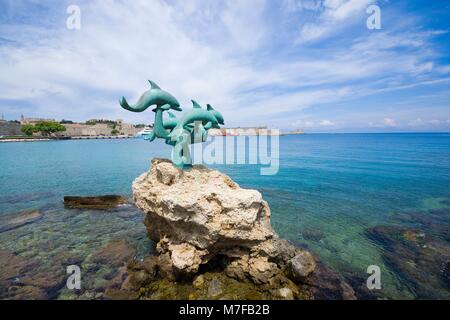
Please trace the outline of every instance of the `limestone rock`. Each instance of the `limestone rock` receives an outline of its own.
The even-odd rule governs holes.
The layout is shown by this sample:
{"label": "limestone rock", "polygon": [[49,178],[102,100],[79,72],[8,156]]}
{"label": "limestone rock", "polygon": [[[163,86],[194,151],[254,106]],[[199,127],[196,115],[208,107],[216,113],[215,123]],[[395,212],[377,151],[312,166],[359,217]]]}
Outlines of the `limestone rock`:
{"label": "limestone rock", "polygon": [[105,210],[110,210],[122,204],[126,204],[128,202],[127,198],[122,196],[116,195],[103,195],[99,196],[64,196],[64,204],[66,208],[73,209],[82,209]]}
{"label": "limestone rock", "polygon": [[287,288],[288,287],[284,287],[280,289],[279,288],[278,292],[281,298],[285,300],[292,300],[294,299],[294,295],[291,289]]}
{"label": "limestone rock", "polygon": [[219,279],[217,278],[213,278],[209,285],[208,290],[208,296],[213,298],[218,296],[223,293],[222,286],[222,285]]}
{"label": "limestone rock", "polygon": [[169,249],[171,253],[171,258],[173,265],[178,271],[188,273],[194,273],[198,271],[198,268],[202,262],[202,257],[206,254],[206,250],[198,250],[194,247],[190,245],[185,243],[174,245],[170,245]]}
{"label": "limestone rock", "polygon": [[298,281],[299,282],[303,280],[308,276],[314,271],[316,267],[316,262],[315,264],[314,257],[307,251],[301,251],[290,260],[288,265],[289,273],[294,281]]}
{"label": "limestone rock", "polygon": [[260,242],[275,236],[270,225],[270,209],[258,191],[242,189],[227,176],[217,171],[208,169],[202,166],[195,166],[190,170],[183,171],[173,166],[168,160],[154,159],[150,172],[142,175],[133,182],[133,194],[136,205],[147,214],[146,226],[152,239],[158,241],[164,236],[170,237],[171,242],[186,242],[200,249],[211,249],[215,244],[220,243],[224,246],[229,246],[237,243],[249,246],[256,242]]}
{"label": "limestone rock", "polygon": [[199,289],[200,288],[204,285],[205,281],[204,276],[202,275],[197,276],[194,280],[193,283],[193,285],[194,287]]}
{"label": "limestone rock", "polygon": [[[270,209],[258,191],[241,188],[227,176],[217,171],[201,166],[194,166],[189,170],[182,170],[175,168],[169,160],[153,159],[151,170],[137,178],[133,184],[133,194],[136,205],[146,213],[145,223],[147,228],[149,237],[158,243],[157,250],[161,255],[169,251],[171,262],[175,270],[184,273],[196,273],[201,264],[205,264],[218,255],[224,255],[231,258],[240,257],[243,253],[247,254],[258,245],[278,237],[270,226]],[[264,280],[264,274],[259,280],[257,274],[260,269],[253,267],[251,275],[258,281]],[[272,268],[269,263],[266,268]],[[269,272],[264,269],[263,273]]]}
{"label": "limestone rock", "polygon": [[[283,299],[311,297],[312,292],[318,292],[313,283],[307,281],[314,272],[316,265],[314,258],[309,252],[294,246],[287,241],[279,238],[272,228],[270,222],[270,208],[257,190],[244,189],[224,174],[218,171],[195,165],[188,170],[181,170],[173,166],[169,160],[161,159],[153,159],[151,169],[134,180],[132,187],[134,202],[145,214],[144,220],[149,238],[156,242],[155,262],[157,271],[156,280],[144,288],[145,296],[151,299],[176,296],[184,299],[197,297],[218,298],[229,298],[233,296],[224,283],[250,288],[258,287],[264,292]],[[213,272],[221,275],[221,280],[206,279],[201,275]],[[194,292],[185,285],[181,285],[179,292],[166,283],[188,283]],[[341,294],[343,281],[338,279],[334,288]],[[266,295],[246,293],[242,296],[259,298]],[[146,277],[136,269],[135,279],[142,279]],[[289,279],[288,275],[298,283],[303,284],[302,289]]]}
{"label": "limestone rock", "polygon": [[251,258],[249,261],[249,273],[255,283],[260,284],[264,283],[268,283],[272,277],[278,273],[278,269],[276,264],[268,261],[267,257],[260,257],[256,258]]}

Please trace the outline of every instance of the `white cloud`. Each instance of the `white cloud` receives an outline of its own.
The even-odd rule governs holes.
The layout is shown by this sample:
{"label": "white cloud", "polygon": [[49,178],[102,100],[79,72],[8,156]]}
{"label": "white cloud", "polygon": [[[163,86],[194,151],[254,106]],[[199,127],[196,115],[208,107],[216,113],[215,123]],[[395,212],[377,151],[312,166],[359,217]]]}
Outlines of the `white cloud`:
{"label": "white cloud", "polygon": [[297,129],[321,129],[321,127],[330,127],[335,126],[335,122],[328,120],[322,120],[302,119],[297,119],[297,120],[289,122],[289,127]]}
{"label": "white cloud", "polygon": [[296,12],[306,10],[316,11],[320,9],[322,6],[322,0],[283,0],[283,5],[284,9],[288,12]]}
{"label": "white cloud", "polygon": [[390,118],[385,118],[380,122],[369,122],[369,126],[376,128],[388,128],[397,127],[397,123],[394,119]]}
{"label": "white cloud", "polygon": [[[80,119],[85,118],[107,107],[109,111],[105,116],[142,118],[142,115],[130,114],[120,109],[118,103],[119,93],[127,96],[130,101],[136,100],[144,90],[148,89],[147,79],[152,79],[162,87],[175,94],[184,105],[194,97],[204,104],[209,103],[220,105],[224,111],[233,107],[236,97],[234,93],[249,80],[257,76],[253,69],[226,54],[232,52],[236,55],[249,47],[242,48],[242,44],[258,37],[252,30],[256,29],[260,34],[265,26],[256,18],[249,19],[252,15],[235,15],[236,6],[226,6],[222,12],[224,23],[220,26],[228,31],[228,38],[219,46],[202,43],[191,38],[187,30],[175,23],[177,7],[172,7],[163,2],[136,1],[127,3],[96,1],[81,4],[82,22],[80,31],[67,30],[64,25],[47,36],[24,42],[22,46],[0,46],[0,98],[30,100],[39,106],[35,112],[71,117],[74,112]],[[264,7],[263,1],[241,1],[247,6]],[[19,34],[28,28],[17,24],[13,29]]]}
{"label": "white cloud", "polygon": [[383,121],[383,123],[385,126],[392,127],[396,126],[396,121],[394,119],[388,118],[384,118]]}
{"label": "white cloud", "polygon": [[365,13],[365,9],[371,4],[375,2],[374,0],[324,0],[319,3],[317,11],[320,13],[317,19],[313,22],[305,23],[301,28],[299,38],[296,40],[301,43],[307,41],[318,40],[324,36],[336,31],[346,23],[350,23],[361,14]]}
{"label": "white cloud", "polygon": [[318,123],[322,126],[333,126],[336,124],[332,121],[328,120],[323,120]]}

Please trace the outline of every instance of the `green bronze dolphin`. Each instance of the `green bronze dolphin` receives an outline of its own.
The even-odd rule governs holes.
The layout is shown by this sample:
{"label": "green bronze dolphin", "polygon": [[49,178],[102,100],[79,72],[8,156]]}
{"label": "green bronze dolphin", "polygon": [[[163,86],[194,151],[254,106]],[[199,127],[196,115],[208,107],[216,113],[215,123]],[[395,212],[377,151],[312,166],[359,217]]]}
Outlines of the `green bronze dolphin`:
{"label": "green bronze dolphin", "polygon": [[[143,112],[150,106],[154,105],[155,118],[152,133],[144,138],[152,142],[156,137],[165,139],[166,144],[172,145],[174,147],[172,151],[172,160],[175,165],[181,168],[192,165],[188,145],[195,143],[207,141],[208,130],[212,128],[218,128],[225,123],[222,114],[208,104],[206,109],[202,109],[196,101],[192,100],[193,108],[179,120],[169,110],[181,111],[182,110],[178,101],[169,93],[163,90],[153,82],[149,80],[151,88],[143,94],[135,105],[130,106],[123,96],[119,102],[122,108],[134,112]],[[163,120],[163,114],[164,110],[168,112],[169,117]]]}
{"label": "green bronze dolphin", "polygon": [[168,111],[169,118],[165,120],[163,120],[163,124],[164,128],[165,129],[170,131],[174,129],[178,123],[178,122],[175,115],[173,113],[169,112]]}
{"label": "green bronze dolphin", "polygon": [[[191,100],[193,104],[193,109],[182,118],[171,131],[168,138],[166,139],[166,143],[174,146],[172,153],[172,160],[175,165],[181,167],[189,166],[191,162],[189,151],[187,147],[190,144],[204,142],[207,140],[207,131],[211,128],[220,128],[219,124],[224,124],[224,120],[222,114],[214,109],[212,106],[208,105],[206,110],[201,108],[201,107],[195,100]],[[199,124],[197,128],[195,128],[195,123]]]}
{"label": "green bronze dolphin", "polygon": [[156,111],[155,109],[163,105],[168,104],[170,105],[170,109],[181,111],[180,105],[176,98],[169,93],[161,89],[157,84],[150,80],[148,80],[151,86],[151,88],[142,94],[142,95],[136,104],[132,106],[129,105],[125,97],[122,97],[119,102],[122,107],[123,108],[129,111],[136,112],[141,112],[145,111],[148,107],[152,105],[156,105],[157,107],[151,111]]}
{"label": "green bronze dolphin", "polygon": [[177,126],[183,127],[185,129],[193,128],[189,126],[197,121],[201,121],[204,126],[210,123],[210,128],[220,128],[219,124],[223,124],[224,123],[222,115],[218,111],[214,110],[209,104],[206,110],[201,108],[201,107],[195,100],[191,100],[193,104],[193,109],[189,113],[184,116]]}
{"label": "green bronze dolphin", "polygon": [[181,111],[180,105],[176,98],[169,93],[161,89],[157,84],[150,80],[148,80],[151,86],[150,90],[146,91],[135,105],[130,106],[123,96],[119,102],[122,108],[134,112],[142,112],[154,104],[156,106],[151,110],[155,112],[155,119],[153,129],[151,134],[144,138],[147,140],[153,141],[157,137],[167,139],[169,134],[163,124],[163,112],[171,109]]}

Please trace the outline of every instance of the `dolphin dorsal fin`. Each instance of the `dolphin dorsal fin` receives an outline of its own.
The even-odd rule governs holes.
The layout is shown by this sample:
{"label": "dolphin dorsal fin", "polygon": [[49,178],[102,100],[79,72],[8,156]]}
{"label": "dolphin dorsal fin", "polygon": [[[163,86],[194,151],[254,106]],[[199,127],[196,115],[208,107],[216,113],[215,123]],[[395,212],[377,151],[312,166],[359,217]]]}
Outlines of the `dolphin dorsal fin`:
{"label": "dolphin dorsal fin", "polygon": [[151,87],[151,89],[161,89],[156,83],[150,80],[147,81],[150,83]]}
{"label": "dolphin dorsal fin", "polygon": [[176,118],[176,117],[172,112],[168,112],[169,117],[172,118]]}
{"label": "dolphin dorsal fin", "polygon": [[201,107],[195,100],[191,100],[193,104],[193,108],[196,108],[201,109]]}
{"label": "dolphin dorsal fin", "polygon": [[207,104],[207,110],[210,111],[214,110],[214,108],[209,104]]}

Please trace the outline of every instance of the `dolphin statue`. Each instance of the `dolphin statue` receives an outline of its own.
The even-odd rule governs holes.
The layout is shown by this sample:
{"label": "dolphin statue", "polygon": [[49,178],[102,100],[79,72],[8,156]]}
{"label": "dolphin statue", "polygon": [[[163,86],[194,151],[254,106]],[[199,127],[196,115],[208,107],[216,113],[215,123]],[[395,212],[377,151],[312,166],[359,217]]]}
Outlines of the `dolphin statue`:
{"label": "dolphin statue", "polygon": [[162,115],[163,111],[174,110],[180,111],[182,110],[179,103],[176,98],[169,93],[161,89],[157,84],[150,80],[148,80],[151,86],[151,88],[143,94],[135,105],[130,106],[124,97],[121,98],[119,102],[122,108],[134,112],[142,112],[154,104],[156,106],[151,110],[155,112],[155,119],[153,129],[151,134],[145,137],[145,140],[153,141],[157,137],[166,139],[169,134],[165,128],[164,128]]}
{"label": "dolphin statue", "polygon": [[[179,120],[170,110],[180,111],[182,110],[177,99],[167,92],[162,90],[157,84],[150,80],[149,81],[151,88],[142,95],[136,104],[130,106],[123,96],[119,101],[121,107],[132,112],[142,112],[151,106],[155,107],[151,110],[156,113],[152,132],[150,135],[146,135],[144,139],[152,141],[156,138],[161,138],[165,140],[165,143],[173,146],[172,153],[172,160],[175,165],[180,168],[188,167],[192,165],[188,145],[207,141],[208,130],[212,128],[220,128],[224,123],[224,119],[221,113],[217,111],[208,103],[207,108],[203,109],[195,100],[191,100],[194,107]],[[168,117],[163,119],[163,111],[167,111]]]}
{"label": "dolphin statue", "polygon": [[170,104],[170,109],[181,111],[180,105],[176,98],[169,93],[161,89],[154,81],[148,80],[151,86],[151,88],[142,94],[142,95],[136,104],[132,106],[129,105],[125,97],[122,97],[119,102],[122,107],[123,108],[129,111],[136,112],[141,112],[145,111],[148,107],[152,105],[156,105],[156,108],[152,110],[153,112],[158,107],[166,104]]}
{"label": "dolphin statue", "polygon": [[169,118],[164,120],[163,119],[163,123],[164,129],[168,130],[172,131],[171,130],[175,128],[178,123],[178,122],[175,115],[173,113],[169,112],[168,111]]}
{"label": "dolphin statue", "polygon": [[[179,126],[185,129],[193,128],[191,124],[197,121],[201,121],[203,125],[211,123],[210,127],[216,128],[220,128],[219,123],[221,122],[223,125],[223,118],[221,114],[213,109],[210,105],[206,110],[202,109],[200,105],[194,100],[191,100],[193,105],[193,109],[187,114],[182,119],[178,124],[177,127]],[[219,118],[218,120],[217,115]]]}

